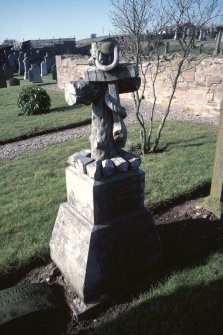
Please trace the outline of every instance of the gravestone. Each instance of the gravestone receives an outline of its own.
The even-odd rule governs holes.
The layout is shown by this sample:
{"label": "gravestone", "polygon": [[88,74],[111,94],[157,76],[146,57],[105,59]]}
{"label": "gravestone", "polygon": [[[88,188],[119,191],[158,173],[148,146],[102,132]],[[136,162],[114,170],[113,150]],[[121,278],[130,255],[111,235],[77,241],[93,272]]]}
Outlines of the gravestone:
{"label": "gravestone", "polygon": [[41,83],[43,82],[41,77],[40,70],[39,66],[37,64],[33,64],[32,67],[32,81],[35,83]]}
{"label": "gravestone", "polygon": [[48,284],[41,283],[37,284],[29,284],[12,287],[0,291],[0,332],[2,335],[19,334],[56,334],[55,321],[55,317],[57,314],[57,305],[51,289]]}
{"label": "gravestone", "polygon": [[20,80],[18,78],[14,78],[14,77],[10,79],[9,82],[9,86],[19,86],[20,84]]}
{"label": "gravestone", "polygon": [[218,33],[216,42],[215,49],[213,53],[215,55],[221,54],[220,53],[220,48],[222,36],[222,31],[218,31],[220,32]]}
{"label": "gravestone", "polygon": [[23,61],[24,67],[24,79],[27,80],[29,79],[29,77],[28,73],[30,65],[30,61],[28,56],[25,52]]}
{"label": "gravestone", "polygon": [[30,82],[33,82],[33,71],[32,67],[28,69],[28,78]]}
{"label": "gravestone", "polygon": [[14,52],[13,55],[14,61],[16,72],[17,74],[18,72],[19,67],[18,60],[17,52]]}
{"label": "gravestone", "polygon": [[17,72],[14,56],[11,54],[9,54],[8,57],[8,64],[12,70],[14,74],[15,73]]}
{"label": "gravestone", "polygon": [[13,76],[13,71],[11,67],[6,63],[4,64],[2,69],[3,69],[6,80],[10,80]]}
{"label": "gravestone", "polygon": [[0,66],[0,88],[6,88],[7,86],[7,84],[4,72],[2,68]]}
{"label": "gravestone", "polygon": [[44,62],[42,62],[41,65],[41,76],[47,76],[48,74],[47,68],[47,64]]}
{"label": "gravestone", "polygon": [[56,64],[54,64],[51,69],[52,74],[52,78],[53,80],[57,80],[57,73]]}
{"label": "gravestone", "polygon": [[141,84],[138,75],[138,69],[135,64],[119,64],[118,49],[111,41],[92,46],[91,62],[96,67],[85,72],[85,80],[74,81],[67,84],[65,90],[65,98],[69,105],[76,103],[92,104],[91,150],[83,150],[69,157],[66,173],[67,202],[60,205],[50,243],[51,258],[65,276],[84,303],[87,303],[110,292],[154,265],[160,257],[160,241],[151,212],[144,205],[144,196],[145,174],[139,167],[141,161],[139,157],[123,150],[127,136],[127,131],[123,120],[126,116],[126,112],[120,103],[119,94],[137,90]]}
{"label": "gravestone", "polygon": [[169,54],[169,43],[168,40],[165,44],[165,52],[164,52],[166,55]]}
{"label": "gravestone", "polygon": [[212,179],[211,186],[210,195],[203,201],[202,206],[206,209],[213,213],[214,213],[217,218],[222,219],[223,215],[223,100],[221,101],[220,110],[220,120],[218,130],[217,140],[216,147],[214,162]]}
{"label": "gravestone", "polygon": [[53,58],[50,56],[49,55],[47,52],[44,58],[45,62],[47,65],[47,70],[49,74],[51,71],[51,69],[53,65]]}
{"label": "gravestone", "polygon": [[18,69],[19,67],[18,71],[19,75],[22,75],[20,76],[24,75],[24,69],[23,56],[22,52],[20,52],[18,58]]}

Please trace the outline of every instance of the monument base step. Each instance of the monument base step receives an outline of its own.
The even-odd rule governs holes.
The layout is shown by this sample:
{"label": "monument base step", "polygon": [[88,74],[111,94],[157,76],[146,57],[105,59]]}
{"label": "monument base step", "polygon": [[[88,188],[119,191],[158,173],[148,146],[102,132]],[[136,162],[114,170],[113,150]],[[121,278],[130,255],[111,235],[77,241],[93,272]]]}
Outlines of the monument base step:
{"label": "monument base step", "polygon": [[71,206],[67,203],[62,203],[60,207],[53,231],[50,243],[51,257],[60,270],[68,280],[81,299],[86,303],[95,299],[106,293],[107,294],[116,287],[127,280],[136,276],[153,266],[160,257],[160,243],[159,236],[156,230],[153,218],[149,210],[145,208],[141,208],[125,215],[97,225],[91,223]]}

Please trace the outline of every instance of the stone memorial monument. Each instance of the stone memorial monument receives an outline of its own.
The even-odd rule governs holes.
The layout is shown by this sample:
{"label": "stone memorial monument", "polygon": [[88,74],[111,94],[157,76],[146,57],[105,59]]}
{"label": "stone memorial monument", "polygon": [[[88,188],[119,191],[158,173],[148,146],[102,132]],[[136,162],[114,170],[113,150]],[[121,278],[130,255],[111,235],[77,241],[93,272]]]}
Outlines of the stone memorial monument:
{"label": "stone memorial monument", "polygon": [[213,169],[213,173],[211,185],[210,195],[203,201],[202,206],[206,209],[215,214],[215,216],[221,220],[223,217],[223,100],[221,101],[220,112],[220,120],[218,129],[218,133],[216,147],[214,163]]}
{"label": "stone memorial monument", "polygon": [[118,47],[111,41],[98,44],[92,43],[92,56],[89,62],[96,67],[86,70],[85,80],[74,81],[67,84],[65,90],[65,98],[69,105],[77,103],[92,104],[91,150],[82,150],[69,157],[66,172],[67,202],[60,205],[50,242],[51,258],[70,283],[83,302],[87,303],[110,292],[115,288],[124,284],[128,280],[153,266],[160,257],[160,242],[153,218],[148,208],[144,208],[144,194],[145,172],[139,169],[140,158],[124,150],[127,135],[127,131],[123,120],[126,116],[125,108],[120,105],[119,94],[137,90],[141,84],[136,64],[119,64],[119,58]]}

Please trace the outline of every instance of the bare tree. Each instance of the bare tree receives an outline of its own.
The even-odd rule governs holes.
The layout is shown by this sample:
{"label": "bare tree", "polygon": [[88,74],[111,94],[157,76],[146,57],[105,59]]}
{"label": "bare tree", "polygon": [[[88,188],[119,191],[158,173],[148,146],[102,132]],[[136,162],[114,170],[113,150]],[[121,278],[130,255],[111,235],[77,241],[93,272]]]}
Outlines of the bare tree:
{"label": "bare tree", "polygon": [[[142,154],[153,152],[157,150],[163,128],[170,111],[173,98],[176,90],[179,77],[183,71],[187,69],[189,65],[188,59],[192,50],[195,46],[197,41],[197,28],[201,29],[206,25],[212,22],[216,17],[220,15],[220,0],[171,0],[163,2],[162,0],[110,0],[113,7],[111,13],[111,17],[113,25],[117,32],[122,35],[122,43],[124,51],[124,56],[128,55],[130,60],[134,60],[139,67],[142,81],[140,92],[134,93],[135,111],[136,117],[139,123],[142,142]],[[165,109],[164,114],[159,126],[153,142],[152,141],[152,136],[154,128],[154,118],[157,100],[157,95],[155,85],[161,62],[162,33],[167,26],[174,28],[177,34],[176,42],[178,43],[180,52],[177,68],[172,73],[171,77],[172,85],[169,100]],[[153,102],[150,112],[149,125],[148,127],[141,112],[141,106],[147,84],[150,77],[150,83],[153,93]],[[171,57],[166,56],[166,59],[171,69]]]}

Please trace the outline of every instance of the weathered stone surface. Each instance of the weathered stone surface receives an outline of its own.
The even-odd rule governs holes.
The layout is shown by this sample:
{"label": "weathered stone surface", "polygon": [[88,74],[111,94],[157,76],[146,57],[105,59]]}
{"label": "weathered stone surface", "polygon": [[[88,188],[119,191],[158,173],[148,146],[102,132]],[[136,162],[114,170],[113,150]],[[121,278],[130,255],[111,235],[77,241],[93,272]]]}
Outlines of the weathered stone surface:
{"label": "weathered stone surface", "polygon": [[87,165],[94,162],[94,160],[92,158],[79,156],[79,157],[76,162],[75,166],[80,173],[88,174],[87,173]]}
{"label": "weathered stone surface", "polygon": [[155,227],[153,219],[148,209],[143,208],[136,211],[132,211],[125,215],[119,217],[114,220],[110,219],[99,226],[93,226],[89,221],[67,204],[62,204],[60,207],[50,243],[51,257],[74,288],[83,301],[87,302],[98,297],[102,294],[107,293],[136,275],[152,266],[160,256],[160,242]]}
{"label": "weathered stone surface", "polygon": [[111,159],[118,172],[126,172],[128,170],[129,166],[128,161],[127,161],[121,157],[115,157]]}
{"label": "weathered stone surface", "polygon": [[135,210],[144,206],[144,187],[145,173],[141,170],[133,170],[129,171],[124,174],[119,174],[96,181],[90,178],[86,175],[79,174],[74,167],[70,166],[66,170],[67,199],[69,204],[86,218],[93,224],[102,224],[106,221],[127,213],[132,210]]}
{"label": "weathered stone surface", "polygon": [[97,160],[87,165],[86,170],[87,168],[87,175],[91,178],[95,180],[100,180],[102,177],[102,162],[99,160]]}
{"label": "weathered stone surface", "polygon": [[[183,107],[185,111],[196,112],[206,112],[208,113],[214,110],[220,111],[220,102],[222,97],[218,92],[223,92],[223,82],[216,84],[206,82],[206,77],[215,75],[219,76],[223,79],[223,59],[220,55],[216,60],[216,61],[211,58],[203,59],[195,68],[195,75],[191,71],[188,75],[184,72],[184,77],[181,76],[181,80],[178,84],[188,88],[184,92],[181,90],[177,90],[172,104],[173,108],[177,108],[182,107],[182,101],[186,101]],[[168,102],[172,86],[171,77],[172,70],[176,69],[178,65],[179,59],[176,59],[170,62],[166,62],[162,61],[162,67],[161,67],[156,81],[157,99],[157,104],[166,106]],[[78,60],[71,58],[61,58],[61,56],[57,56],[58,68],[58,84],[60,88],[64,88],[65,83],[76,79],[84,78],[87,65],[78,65]],[[153,101],[153,94],[150,76],[148,75],[147,80],[148,84],[144,95],[146,100],[152,103]],[[216,106],[214,106],[210,103],[204,100],[210,88],[213,89]],[[132,90],[126,91],[122,91],[119,84],[119,93],[128,92],[132,92]],[[132,94],[126,94],[124,98],[131,98]],[[189,65],[189,69],[194,66],[193,60]],[[153,71],[153,63],[147,74]],[[130,82],[126,87],[130,88]],[[198,96],[202,97],[199,100]],[[66,67],[64,65],[66,61]],[[190,81],[193,79],[194,77],[194,81]],[[122,79],[123,82],[126,79]]]}
{"label": "weathered stone surface", "polygon": [[75,153],[70,156],[69,157],[67,161],[69,164],[74,166],[74,165],[77,161],[79,158],[80,157],[90,157],[91,155],[91,151],[88,149],[84,149],[80,151]]}
{"label": "weathered stone surface", "polygon": [[5,74],[5,79],[8,80],[12,78],[13,78],[13,71],[11,67],[10,67],[6,64],[4,64],[3,66],[4,76]]}
{"label": "weathered stone surface", "polygon": [[48,74],[47,68],[47,64],[45,62],[41,62],[41,76],[47,76]]}
{"label": "weathered stone surface", "polygon": [[137,77],[139,73],[138,71],[138,67],[134,64],[120,64],[118,67],[113,70],[108,72],[106,71],[104,72],[96,68],[92,69],[88,69],[85,74],[85,79],[90,82],[92,81],[95,82],[109,82],[132,77]]}
{"label": "weathered stone surface", "polygon": [[0,291],[0,322],[1,334],[34,334],[38,333],[44,334],[40,331],[48,331],[51,335],[52,327],[52,321],[57,308],[55,299],[51,290],[47,284],[27,284],[24,285],[13,287]]}
{"label": "weathered stone surface", "polygon": [[205,208],[213,213],[220,219],[223,217],[223,101],[222,99],[221,106],[220,122],[219,124],[217,140],[215,155],[212,180],[210,195],[204,201],[202,205]]}
{"label": "weathered stone surface", "polygon": [[110,159],[106,159],[102,161],[102,170],[103,176],[110,176],[114,174],[115,172],[115,167],[112,160]]}
{"label": "weathered stone surface", "polygon": [[40,69],[38,65],[34,64],[32,67],[32,73],[33,79],[31,80],[35,83],[41,83],[43,82],[40,74]]}
{"label": "weathered stone surface", "polygon": [[129,163],[130,169],[136,169],[140,166],[141,162],[141,158],[137,156],[132,153],[124,151],[125,150],[120,150],[120,156],[124,158]]}

